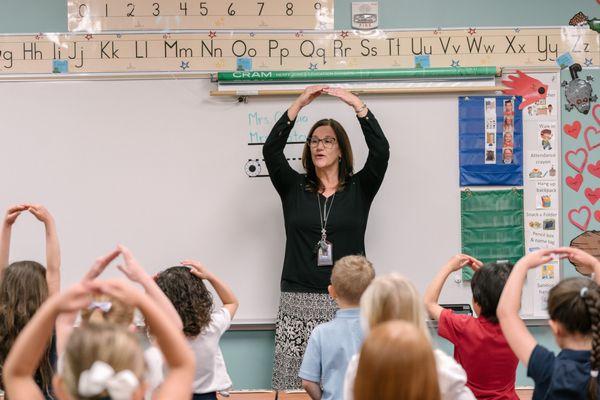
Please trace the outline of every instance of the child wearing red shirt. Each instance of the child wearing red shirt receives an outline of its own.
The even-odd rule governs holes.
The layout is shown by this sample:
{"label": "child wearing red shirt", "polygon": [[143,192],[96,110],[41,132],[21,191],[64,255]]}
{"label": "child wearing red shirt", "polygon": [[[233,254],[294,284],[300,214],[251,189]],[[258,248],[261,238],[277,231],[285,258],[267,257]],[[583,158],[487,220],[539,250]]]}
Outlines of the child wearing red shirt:
{"label": "child wearing red shirt", "polygon": [[[455,256],[442,268],[428,288],[425,295],[425,304],[431,318],[438,321],[438,334],[454,344],[454,358],[462,365],[467,374],[467,384],[477,399],[519,400],[515,388],[516,371],[518,360],[506,341],[499,324],[496,312],[499,299],[512,267],[510,263],[490,263],[485,265],[471,256],[460,254]],[[450,310],[445,309],[438,304],[439,295],[447,278],[454,272],[466,266],[470,266],[475,272],[471,281],[474,310],[478,317],[455,314]]]}

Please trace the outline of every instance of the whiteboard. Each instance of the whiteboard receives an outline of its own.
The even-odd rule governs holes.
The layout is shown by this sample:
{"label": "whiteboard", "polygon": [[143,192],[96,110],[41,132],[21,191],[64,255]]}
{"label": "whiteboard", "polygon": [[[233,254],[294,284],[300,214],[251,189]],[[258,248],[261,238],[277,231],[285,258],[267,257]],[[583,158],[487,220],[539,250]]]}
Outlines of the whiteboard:
{"label": "whiteboard", "polygon": [[[278,116],[293,102],[293,97],[252,98],[246,103],[209,97],[213,84],[205,79],[186,80],[168,79],[128,81],[2,82],[0,103],[3,138],[0,148],[0,207],[4,208],[16,202],[44,203],[56,218],[62,247],[63,288],[79,280],[94,259],[121,243],[127,245],[151,274],[189,258],[199,259],[231,285],[242,303],[236,320],[242,323],[272,322],[276,316],[285,237],[280,200],[268,177],[251,177],[247,174],[266,175],[261,144]],[[391,156],[388,172],[371,210],[366,237],[366,250],[379,275],[397,270],[411,279],[422,293],[442,264],[460,249],[460,192],[458,174],[458,104],[456,95],[363,96],[378,119],[391,145]],[[314,121],[328,116],[339,120],[349,133],[355,156],[355,170],[362,168],[368,152],[353,110],[334,98],[320,98],[301,112],[290,141],[302,141]],[[11,260],[30,259],[44,260],[43,229],[30,215],[24,215],[14,227]],[[449,280],[440,298],[443,303],[471,303],[469,284]],[[289,144],[285,152],[298,170],[302,144]],[[110,266],[105,276],[119,276],[119,271]]]}

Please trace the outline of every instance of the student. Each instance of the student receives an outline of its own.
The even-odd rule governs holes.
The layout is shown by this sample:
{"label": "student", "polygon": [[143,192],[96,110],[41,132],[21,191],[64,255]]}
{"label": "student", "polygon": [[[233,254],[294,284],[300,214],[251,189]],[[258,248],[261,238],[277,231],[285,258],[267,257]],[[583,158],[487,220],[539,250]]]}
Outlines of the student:
{"label": "student", "polygon": [[354,354],[358,353],[363,339],[363,333],[361,329],[359,304],[361,296],[376,275],[371,263],[364,256],[345,256],[336,262],[332,271],[331,283],[328,287],[329,294],[336,302],[339,308],[333,320],[317,326],[311,333],[299,372],[303,387],[313,400],[324,400],[341,399],[343,391],[343,382],[348,363]]}
{"label": "student", "polygon": [[[48,297],[60,291],[60,250],[56,226],[53,218],[46,208],[40,205],[20,204],[8,209],[0,227],[0,389],[3,389],[3,364],[18,335]],[[46,268],[34,261],[20,261],[9,264],[9,256],[12,227],[19,215],[24,212],[29,212],[45,225],[46,251]],[[51,379],[56,363],[56,357],[55,336],[44,350],[35,373],[35,380],[47,399],[52,399]]]}
{"label": "student", "polygon": [[[431,318],[438,321],[438,334],[451,342],[454,346],[454,357],[462,366],[467,374],[467,385],[478,399],[502,399],[519,400],[515,389],[516,371],[518,361],[502,333],[496,314],[496,309],[501,293],[512,267],[509,263],[492,263],[484,265],[478,260],[468,255],[460,254],[450,259],[437,275],[427,289],[424,297],[426,307]],[[465,266],[471,267],[475,272],[471,281],[471,288],[473,296],[473,306],[477,317],[456,314],[437,303],[443,286],[449,276]]]}
{"label": "student", "polygon": [[[140,284],[145,291],[154,302],[164,311],[167,316],[177,328],[181,329],[183,324],[179,315],[170,301],[152,278],[139,263],[128,248],[122,245],[118,245],[116,249],[95,261],[84,277],[82,281],[92,281],[101,275],[109,264],[119,256],[123,257],[123,263],[118,265],[117,268],[126,275],[129,280],[134,283]],[[96,309],[96,322],[103,320],[107,322],[115,323],[127,326],[132,325],[132,329],[136,329],[133,325],[133,310],[128,310],[118,307],[118,312],[115,310],[104,312],[97,306],[104,301],[108,300],[104,297],[98,297],[92,307]],[[77,314],[73,313],[61,316],[57,321],[57,345],[58,353],[61,354],[63,349],[63,343],[66,343],[73,327]],[[93,313],[88,310],[81,313],[84,323]]]}
{"label": "student", "polygon": [[423,330],[411,323],[404,321],[389,321],[376,326],[368,336],[361,349],[354,390],[354,399],[359,400],[440,400],[440,393],[436,368],[436,362],[429,339]]}
{"label": "student", "polygon": [[[395,273],[376,278],[366,290],[360,301],[361,319],[363,326],[367,329],[371,329],[384,322],[394,320],[403,320],[411,323],[421,330],[426,337],[430,338],[426,323],[425,311],[419,295],[413,284],[399,274]],[[474,400],[474,396],[466,386],[467,378],[465,372],[456,361],[439,349],[435,349],[433,353],[435,358],[440,395],[442,400]],[[355,355],[349,363],[344,382],[344,400],[353,400],[353,390],[358,362],[358,355]]]}
{"label": "student", "polygon": [[[571,400],[584,399],[598,399],[598,372],[600,368],[600,294],[597,282],[600,276],[600,261],[582,250],[571,248],[542,249],[527,255],[517,262],[506,284],[498,306],[498,315],[502,329],[511,347],[519,359],[527,369],[527,375],[533,379],[535,384],[533,399],[567,399]],[[571,262],[595,273],[596,282],[587,278],[571,278],[563,280],[550,290],[547,305],[550,320],[549,325],[561,350],[558,355],[538,344],[519,316],[522,289],[529,270],[550,262],[555,256],[568,257]]]}
{"label": "student", "polygon": [[[83,278],[83,282],[90,282],[97,278],[111,262],[121,255],[124,263],[117,266],[133,283],[140,284],[156,306],[161,308],[167,317],[176,328],[181,330],[183,326],[181,319],[172,304],[153,279],[145,271],[135,258],[129,249],[120,244],[116,249],[104,256],[97,259]],[[116,324],[135,333],[137,328],[134,324],[134,308],[114,298],[104,295],[94,295],[89,307],[80,311],[82,327],[89,323],[100,324]],[[145,378],[148,387],[147,398],[149,398],[162,382],[164,377],[162,368],[163,357],[158,348],[152,344],[143,351],[148,366]],[[56,323],[58,355],[63,354],[65,345],[74,328],[74,323],[77,313],[69,313],[59,316]],[[62,360],[59,356],[59,366]]]}
{"label": "student", "polygon": [[[172,303],[183,321],[183,331],[195,355],[197,363],[193,385],[193,400],[216,400],[216,393],[230,389],[232,385],[219,345],[220,338],[229,327],[239,305],[237,298],[229,287],[199,262],[191,260],[184,260],[182,266],[170,267],[156,276],[156,282]],[[210,282],[224,305],[213,312],[213,298],[202,280]]]}
{"label": "student", "polygon": [[[154,393],[154,399],[184,399],[190,397],[194,368],[194,360],[181,333],[147,295],[119,280],[100,282],[88,282],[77,284],[64,293],[52,296],[44,303],[17,339],[8,356],[5,367],[5,380],[7,396],[12,400],[34,400],[43,399],[43,394],[32,378],[50,338],[57,316],[63,313],[73,312],[89,306],[92,294],[99,293],[114,297],[142,312],[148,325],[154,334],[169,366],[169,372],[160,388]],[[144,380],[145,363],[139,342],[125,329],[116,325],[107,324],[95,325],[91,324],[73,332],[66,347],[63,369],[55,375],[53,382],[57,398],[61,400],[103,399],[122,400],[139,400],[143,398],[146,386]]]}

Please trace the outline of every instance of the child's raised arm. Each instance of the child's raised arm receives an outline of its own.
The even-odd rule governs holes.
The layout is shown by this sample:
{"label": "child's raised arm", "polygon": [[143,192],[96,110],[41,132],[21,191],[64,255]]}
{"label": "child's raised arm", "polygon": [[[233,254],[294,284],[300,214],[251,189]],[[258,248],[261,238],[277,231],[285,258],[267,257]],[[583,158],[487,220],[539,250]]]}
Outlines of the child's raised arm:
{"label": "child's raised arm", "polygon": [[45,229],[46,251],[46,278],[50,295],[60,292],[60,273],[61,259],[59,242],[54,219],[45,207],[41,205],[26,204],[27,210],[37,218],[40,222],[44,223]]}
{"label": "child's raised arm", "polygon": [[597,284],[600,284],[600,260],[583,250],[572,247],[557,248],[556,251],[560,251],[563,255],[563,257],[568,258],[571,263],[575,265],[578,272],[587,275],[593,274],[594,279]]}
{"label": "child's raised arm", "polygon": [[239,306],[239,301],[229,286],[219,279],[216,275],[212,273],[200,262],[192,260],[185,260],[181,262],[182,265],[191,267],[191,273],[198,277],[209,281],[215,290],[220,299],[223,304],[223,306],[229,313],[232,320]]}
{"label": "child's raised arm", "polygon": [[[72,332],[79,309],[69,313],[63,313],[57,318],[55,327],[56,331],[56,345],[58,354],[63,354],[66,347],[66,344]],[[116,249],[103,256],[96,259],[87,273],[81,281],[83,283],[91,281],[98,277],[103,270],[120,254],[120,250]]]}
{"label": "child's raised arm", "polygon": [[27,205],[16,205],[11,207],[7,210],[0,229],[0,279],[2,279],[3,270],[8,266],[9,262],[10,245],[12,230],[12,226],[21,212],[27,210]]}
{"label": "child's raised arm", "polygon": [[179,329],[183,329],[183,323],[176,309],[168,298],[152,278],[137,261],[133,256],[130,250],[124,246],[119,245],[118,248],[123,256],[125,263],[122,265],[118,265],[118,269],[124,273],[128,278],[134,282],[139,283],[144,289],[150,298],[163,310],[174,325]]}
{"label": "child's raised arm", "polygon": [[59,314],[67,312],[73,312],[89,305],[91,301],[90,290],[85,284],[77,284],[62,294],[57,294],[51,297],[43,304],[23,330],[18,337],[9,353],[4,366],[3,375],[7,397],[13,400],[43,400],[44,396],[34,380],[34,374],[50,341],[56,320]]}
{"label": "child's raised arm", "polygon": [[101,282],[94,282],[101,292],[114,297],[137,308],[143,313],[146,322],[155,337],[168,365],[168,374],[158,390],[155,393],[153,398],[157,400],[183,399],[191,397],[192,387],[195,369],[195,361],[191,350],[180,328],[173,326],[172,322],[160,307],[156,307],[155,303],[145,294],[118,280]]}
{"label": "child's raised arm", "polygon": [[462,254],[458,254],[451,258],[440,270],[426,290],[424,297],[424,303],[431,319],[438,320],[444,308],[438,304],[439,299],[443,286],[450,275],[454,272],[459,270],[465,266],[469,265],[474,270],[479,269],[483,264],[482,262],[468,255]]}
{"label": "child's raised arm", "polygon": [[501,295],[498,305],[497,314],[503,334],[506,338],[509,345],[519,360],[527,367],[531,355],[537,343],[535,339],[526,326],[519,314],[521,306],[522,291],[529,269],[535,268],[543,264],[551,261],[556,250],[550,249],[543,249],[529,254],[520,259],[514,266]]}

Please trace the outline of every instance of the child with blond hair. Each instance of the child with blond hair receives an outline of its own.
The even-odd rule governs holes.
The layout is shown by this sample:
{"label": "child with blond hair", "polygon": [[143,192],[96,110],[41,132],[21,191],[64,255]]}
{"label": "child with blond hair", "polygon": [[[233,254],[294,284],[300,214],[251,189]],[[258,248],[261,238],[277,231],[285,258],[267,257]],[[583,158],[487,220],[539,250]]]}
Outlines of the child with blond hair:
{"label": "child with blond hair", "polygon": [[[426,325],[426,319],[424,307],[419,295],[413,284],[400,274],[394,273],[375,279],[363,294],[360,303],[361,318],[366,330],[370,330],[382,323],[394,320],[400,320],[409,322],[418,328],[428,340],[431,346],[430,335]],[[433,350],[437,374],[440,395],[442,400],[474,400],[475,398],[470,390],[466,386],[467,379],[465,372],[458,363],[439,349]],[[344,400],[353,400],[355,378],[360,356],[356,355],[349,363],[344,382]]]}
{"label": "child with blond hair", "polygon": [[363,340],[363,333],[360,326],[359,303],[363,293],[373,279],[375,274],[372,264],[364,256],[347,256],[338,260],[334,266],[328,291],[330,295],[336,302],[339,308],[333,320],[317,326],[311,333],[299,373],[303,386],[313,400],[322,400],[340,399],[343,391],[343,379],[348,363],[353,355],[357,353]]}

